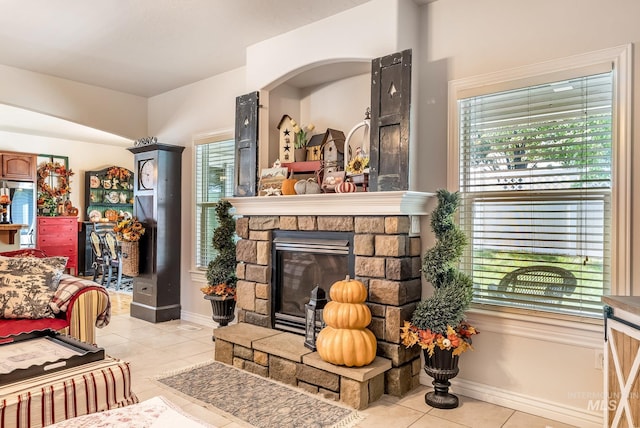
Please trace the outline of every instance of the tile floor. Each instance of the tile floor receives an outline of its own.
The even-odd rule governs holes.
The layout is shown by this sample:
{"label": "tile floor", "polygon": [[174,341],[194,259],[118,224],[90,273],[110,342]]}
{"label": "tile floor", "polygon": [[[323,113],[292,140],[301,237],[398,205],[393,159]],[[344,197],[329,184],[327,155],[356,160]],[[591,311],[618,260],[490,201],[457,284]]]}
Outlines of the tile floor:
{"label": "tile floor", "polygon": [[[150,380],[155,376],[213,359],[214,344],[211,340],[211,328],[179,320],[155,324],[129,317],[130,294],[112,293],[113,313],[111,323],[103,329],[98,329],[97,342],[110,355],[130,362],[132,374],[132,388],[141,401],[157,395],[163,395],[189,413],[213,425],[226,428],[247,427],[251,425],[216,410],[212,407],[207,408],[173,392],[170,388]],[[456,427],[553,428],[570,427],[565,424],[462,396],[460,408],[450,410],[442,410],[429,407],[424,402],[424,394],[428,387],[423,386],[403,398],[385,396],[360,413],[366,418],[357,426],[363,428],[418,428],[423,427],[452,428]]]}

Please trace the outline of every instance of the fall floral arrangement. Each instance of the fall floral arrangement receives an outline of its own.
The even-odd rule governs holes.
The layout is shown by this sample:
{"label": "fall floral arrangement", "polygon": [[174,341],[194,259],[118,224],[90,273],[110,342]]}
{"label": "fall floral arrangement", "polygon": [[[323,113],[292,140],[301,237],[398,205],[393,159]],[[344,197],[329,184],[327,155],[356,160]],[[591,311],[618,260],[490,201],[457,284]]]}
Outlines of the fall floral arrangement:
{"label": "fall floral arrangement", "polygon": [[145,229],[142,224],[137,218],[133,217],[134,218],[126,218],[120,219],[116,224],[113,229],[116,234],[118,240],[130,242],[136,242],[140,240],[141,236],[145,233]]}
{"label": "fall floral arrangement", "polygon": [[[39,195],[42,199],[55,199],[66,195],[71,192],[70,183],[70,177],[74,175],[74,173],[71,169],[67,169],[65,165],[58,162],[44,162],[38,166],[37,173],[37,183]],[[51,181],[49,179],[53,173],[57,178],[57,186],[53,186]]]}
{"label": "fall floral arrangement", "polygon": [[207,269],[206,275],[208,286],[200,289],[205,295],[214,295],[225,297],[231,296],[236,297],[236,246],[234,238],[235,232],[235,220],[229,212],[231,205],[227,200],[219,200],[215,208],[218,222],[218,226],[214,232],[212,242],[217,254],[215,258],[209,262]]}
{"label": "fall floral arrangement", "polygon": [[417,304],[410,322],[406,320],[401,330],[401,338],[406,348],[417,344],[433,356],[435,346],[442,350],[453,350],[453,355],[458,355],[471,348],[471,336],[479,332],[464,320],[464,313],[470,304],[473,295],[471,278],[456,268],[466,244],[466,237],[454,222],[454,214],[459,204],[459,194],[440,189],[437,193],[438,204],[431,216],[431,226],[437,240],[435,245],[424,254],[422,266],[422,272],[425,277],[435,288],[433,295]]}
{"label": "fall floral arrangement", "polygon": [[199,289],[206,295],[212,296],[215,295],[225,298],[231,295],[235,300],[236,296],[236,291],[235,287],[231,287],[226,284],[223,283],[215,285],[209,285],[205,287]]}
{"label": "fall floral arrangement", "polygon": [[122,182],[127,182],[131,175],[131,173],[128,169],[120,167],[114,166],[107,170],[107,179],[111,179],[115,178]]}
{"label": "fall floral arrangement", "polygon": [[314,124],[310,124],[306,126],[301,128],[294,120],[291,120],[291,124],[293,128],[294,134],[294,148],[298,149],[306,147],[307,143],[307,133],[312,132],[315,128]]}

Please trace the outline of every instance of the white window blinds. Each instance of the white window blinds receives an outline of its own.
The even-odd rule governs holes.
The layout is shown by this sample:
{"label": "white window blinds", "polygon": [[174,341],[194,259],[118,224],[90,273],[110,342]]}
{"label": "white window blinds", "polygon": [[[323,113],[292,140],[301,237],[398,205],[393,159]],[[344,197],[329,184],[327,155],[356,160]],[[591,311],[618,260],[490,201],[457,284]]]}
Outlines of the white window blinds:
{"label": "white window blinds", "polygon": [[226,140],[196,145],[195,149],[196,199],[196,267],[205,268],[215,255],[215,251],[212,246],[213,232],[218,225],[215,210],[215,205],[220,199],[233,196],[234,158],[234,140]]}
{"label": "white window blinds", "polygon": [[463,259],[463,266],[472,275],[475,289],[474,302],[579,315],[601,316],[601,296],[609,289],[612,165],[612,98],[613,72],[599,74],[458,100],[460,152],[460,188],[462,199],[460,222],[469,239],[468,250]]}

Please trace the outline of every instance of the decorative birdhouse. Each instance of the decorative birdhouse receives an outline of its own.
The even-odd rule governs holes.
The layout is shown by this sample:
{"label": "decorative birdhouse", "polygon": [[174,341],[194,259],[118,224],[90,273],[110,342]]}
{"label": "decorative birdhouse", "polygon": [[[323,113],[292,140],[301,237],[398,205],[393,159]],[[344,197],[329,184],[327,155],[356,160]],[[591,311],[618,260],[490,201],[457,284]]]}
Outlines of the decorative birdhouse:
{"label": "decorative birdhouse", "polygon": [[292,123],[292,118],[286,114],[282,116],[277,128],[279,131],[279,158],[282,163],[294,162],[294,135]]}
{"label": "decorative birdhouse", "polygon": [[329,128],[328,128],[324,136],[322,149],[324,162],[325,172],[333,172],[342,170],[344,161],[344,154],[345,134],[341,131]]}
{"label": "decorative birdhouse", "polygon": [[321,160],[322,156],[322,145],[326,134],[318,134],[313,136],[312,136],[307,145],[307,155],[306,160],[309,161],[317,160]]}

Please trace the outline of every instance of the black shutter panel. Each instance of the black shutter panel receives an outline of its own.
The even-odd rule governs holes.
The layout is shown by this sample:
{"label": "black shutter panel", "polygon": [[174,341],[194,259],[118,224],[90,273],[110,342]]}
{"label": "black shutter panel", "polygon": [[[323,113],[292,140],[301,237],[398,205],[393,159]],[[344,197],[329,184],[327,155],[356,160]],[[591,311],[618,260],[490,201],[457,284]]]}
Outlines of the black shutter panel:
{"label": "black shutter panel", "polygon": [[411,99],[411,49],[372,60],[371,109],[371,129],[370,136],[371,140],[369,185],[371,191],[381,191],[408,190],[409,140],[409,118]]}
{"label": "black shutter panel", "polygon": [[235,135],[235,170],[236,172],[234,196],[240,197],[247,196],[256,196],[257,192],[257,168],[258,146],[258,121],[259,93],[256,91],[236,98]]}

